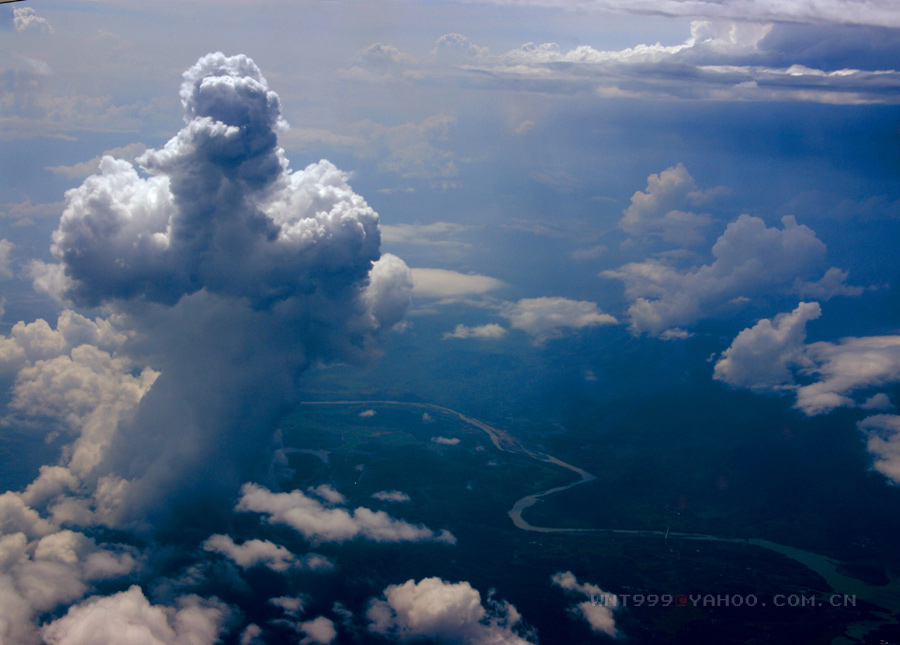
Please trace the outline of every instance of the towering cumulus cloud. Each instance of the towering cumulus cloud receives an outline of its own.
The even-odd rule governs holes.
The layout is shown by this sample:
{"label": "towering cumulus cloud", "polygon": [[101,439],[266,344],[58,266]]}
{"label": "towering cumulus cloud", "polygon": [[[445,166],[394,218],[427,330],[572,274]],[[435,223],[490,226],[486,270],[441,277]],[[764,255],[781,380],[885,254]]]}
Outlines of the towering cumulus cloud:
{"label": "towering cumulus cloud", "polygon": [[402,323],[413,284],[407,266],[395,256],[381,255],[377,213],[347,185],[347,175],[325,160],[293,172],[277,141],[288,126],[280,115],[280,102],[251,58],[214,53],[203,57],[185,73],[180,92],[186,126],[161,149],[147,151],[133,164],[104,156],[97,173],[67,194],[67,205],[53,237],[52,251],[59,265],[34,265],[36,285],[75,305],[105,308],[124,338],[118,351],[133,365],[147,365],[159,374],[130,414],[107,415],[116,426],[100,433],[91,470],[78,475],[83,489],[96,491],[77,513],[105,524],[125,524],[167,504],[220,495],[225,501],[247,479],[265,480],[271,463],[274,420],[293,401],[296,378],[313,361],[363,361],[377,354],[377,333]]}

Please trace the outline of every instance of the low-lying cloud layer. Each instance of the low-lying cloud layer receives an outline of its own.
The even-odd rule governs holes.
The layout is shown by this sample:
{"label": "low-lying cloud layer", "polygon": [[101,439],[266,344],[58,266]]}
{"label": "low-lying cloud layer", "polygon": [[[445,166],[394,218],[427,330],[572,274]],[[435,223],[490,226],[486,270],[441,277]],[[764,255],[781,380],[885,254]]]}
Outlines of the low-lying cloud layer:
{"label": "low-lying cloud layer", "polygon": [[[683,9],[677,15],[694,16],[688,37],[680,44],[640,43],[619,50],[599,50],[586,43],[565,51],[554,42],[528,43],[503,53],[494,53],[457,33],[442,35],[433,50],[418,56],[401,51],[389,44],[376,43],[362,51],[346,76],[359,80],[386,82],[405,81],[485,89],[570,94],[591,92],[602,98],[660,98],[720,101],[809,101],[844,104],[896,102],[896,90],[900,85],[900,73],[895,66],[897,43],[882,27],[900,25],[900,12],[884,10],[887,22],[860,20],[859,15],[874,16],[869,6],[859,13],[836,11],[846,18],[829,25],[825,8],[816,10],[813,24],[801,26],[786,23],[774,6],[765,11],[730,11],[740,4],[747,9],[752,3],[691,3],[674,0],[667,5]],[[856,41],[887,39],[889,43],[882,65],[874,68],[857,54]],[[601,3],[578,3],[577,8],[634,10],[630,4]],[[671,234],[685,225],[672,218]],[[846,23],[861,23],[871,26],[848,27]]]}

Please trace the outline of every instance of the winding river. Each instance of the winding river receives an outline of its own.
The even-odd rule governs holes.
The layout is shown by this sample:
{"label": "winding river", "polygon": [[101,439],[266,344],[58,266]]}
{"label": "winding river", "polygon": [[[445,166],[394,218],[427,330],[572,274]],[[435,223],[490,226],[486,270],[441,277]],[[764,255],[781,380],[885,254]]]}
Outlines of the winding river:
{"label": "winding river", "polygon": [[594,534],[615,534],[673,539],[721,542],[756,546],[779,553],[803,565],[821,576],[836,594],[852,596],[884,609],[882,621],[852,625],[847,633],[848,639],[838,639],[832,644],[858,642],[863,635],[881,625],[898,622],[895,614],[900,608],[900,577],[892,578],[886,586],[872,585],[840,572],[841,562],[815,553],[757,538],[732,538],[709,535],[669,531],[602,528],[557,528],[532,525],[522,517],[522,513],[543,498],[595,480],[597,476],[549,455],[528,450],[508,433],[452,409],[428,403],[375,400],[363,401],[306,401],[302,405],[331,405],[398,406],[428,410],[452,416],[486,433],[495,447],[501,451],[523,455],[570,470],[579,477],[572,483],[525,496],[517,501],[508,513],[515,526],[522,530],[543,533]]}

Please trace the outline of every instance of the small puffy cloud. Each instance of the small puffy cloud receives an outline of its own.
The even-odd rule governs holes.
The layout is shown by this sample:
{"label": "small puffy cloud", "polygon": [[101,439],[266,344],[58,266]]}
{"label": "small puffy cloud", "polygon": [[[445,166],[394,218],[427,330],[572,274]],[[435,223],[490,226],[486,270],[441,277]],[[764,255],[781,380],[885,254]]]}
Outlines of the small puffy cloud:
{"label": "small puffy cloud", "polygon": [[578,583],[577,578],[571,571],[565,572],[558,572],[551,577],[552,584],[565,590],[579,593],[586,596],[597,595],[604,593],[599,587],[590,583]]}
{"label": "small puffy cloud", "polygon": [[44,518],[36,511],[25,503],[22,497],[10,491],[0,494],[0,534],[9,535],[19,533],[30,538],[39,537],[50,533],[54,528],[53,524]]}
{"label": "small puffy cloud", "polygon": [[716,364],[713,378],[737,387],[752,388],[771,388],[794,384],[792,368],[808,364],[804,355],[804,343],[806,336],[806,322],[820,318],[821,309],[817,302],[809,303],[800,303],[794,311],[776,316],[774,320],[762,319],[755,326],[741,331]]}
{"label": "small puffy cloud", "polygon": [[861,402],[853,398],[854,393],[900,382],[900,336],[848,337],[836,343],[822,341],[804,345],[806,323],[819,317],[821,311],[818,303],[801,303],[793,312],[776,316],[774,320],[765,319],[740,333],[716,364],[714,378],[737,387],[793,391],[796,397],[795,406],[809,416],[827,413],[838,407],[860,407],[864,409],[883,409],[890,406],[890,401],[885,393],[873,393]]}
{"label": "small puffy cloud", "polygon": [[18,495],[24,503],[30,506],[38,506],[66,491],[77,489],[78,481],[72,472],[67,468],[60,466],[51,466],[45,465],[40,467],[38,477],[26,487],[25,491]]}
{"label": "small puffy cloud", "polygon": [[[321,484],[315,487],[310,487],[306,490],[312,494],[316,495],[330,504],[335,505],[343,505],[346,501],[345,497],[338,491],[328,484]],[[364,413],[360,416],[371,416]]]}
{"label": "small puffy cloud", "polygon": [[369,417],[373,417],[376,415],[376,411],[372,409],[368,409],[359,413],[359,416],[365,418]]}
{"label": "small puffy cloud", "polygon": [[320,616],[314,619],[300,623],[298,626],[299,631],[305,635],[300,641],[300,645],[317,644],[327,645],[336,638],[337,634],[333,621],[323,616]]}
{"label": "small puffy cloud", "polygon": [[497,340],[502,338],[507,334],[507,330],[499,324],[492,323],[483,325],[470,327],[462,324],[457,324],[453,332],[445,332],[442,336],[443,339],[468,339],[491,340]]}
{"label": "small puffy cloud", "polygon": [[522,299],[514,303],[509,303],[501,313],[508,319],[513,328],[522,330],[534,337],[537,342],[560,336],[565,329],[576,329],[617,323],[616,318],[611,315],[601,312],[595,303],[586,301],[578,301],[560,297],[541,297],[537,298]]}
{"label": "small puffy cloud", "polygon": [[379,491],[373,494],[372,493],[372,498],[382,501],[394,503],[402,503],[409,502],[411,498],[408,494],[397,490],[393,490],[389,491]]}
{"label": "small puffy cloud", "polygon": [[806,346],[805,355],[811,365],[806,371],[815,377],[815,382],[798,387],[796,406],[807,414],[812,415],[829,412],[834,408],[846,406],[854,407],[858,404],[850,396],[856,391],[900,382],[900,336],[846,337],[837,343],[819,342]]}
{"label": "small puffy cloud", "polygon": [[483,295],[506,286],[502,281],[488,276],[477,274],[465,274],[450,270],[426,268],[411,268],[413,284],[413,294],[418,297],[448,300],[454,300],[477,295]]}
{"label": "small puffy cloud", "polygon": [[281,608],[288,616],[296,617],[303,612],[306,604],[306,599],[302,597],[292,597],[285,596],[272,598],[268,602],[274,606]]}
{"label": "small puffy cloud", "polygon": [[463,35],[458,33],[451,33],[441,36],[436,42],[431,54],[444,63],[455,64],[464,64],[472,62],[475,59],[486,56],[489,53],[487,48],[475,45],[470,39]]}
{"label": "small puffy cloud", "polygon": [[260,645],[264,642],[261,640],[262,630],[258,625],[251,623],[245,627],[240,636],[239,643],[241,645]]}
{"label": "small puffy cloud", "polygon": [[442,445],[457,445],[461,442],[459,438],[451,438],[440,436],[436,436],[431,438],[431,442]]}
{"label": "small puffy cloud", "polygon": [[660,334],[659,338],[663,340],[683,340],[693,336],[693,334],[677,327],[675,328],[671,328],[666,330]]}
{"label": "small puffy cloud", "polygon": [[43,33],[53,33],[53,29],[49,22],[44,18],[37,15],[33,8],[28,7],[20,8],[14,8],[14,26],[16,30],[20,32],[31,31]]}
{"label": "small puffy cloud", "polygon": [[344,542],[358,537],[377,542],[410,542],[431,541],[455,545],[456,539],[447,529],[437,533],[422,525],[415,525],[394,518],[382,511],[375,511],[362,507],[349,511],[343,508],[330,508],[297,490],[287,493],[273,493],[260,485],[250,483],[243,485],[241,498],[235,508],[239,511],[263,513],[270,524],[281,524],[289,526],[312,542]]}
{"label": "small puffy cloud", "polygon": [[125,645],[212,645],[217,642],[230,613],[221,602],[190,596],[180,598],[175,607],[151,605],[137,585],[127,590],[107,597],[92,598],[70,608],[66,614],[43,628],[42,636],[47,645],[102,645],[110,643]]}
{"label": "small puffy cloud", "polygon": [[866,289],[862,287],[845,284],[849,273],[836,267],[831,267],[820,280],[809,282],[798,278],[793,287],[793,291],[802,297],[807,297],[827,301],[836,296],[845,296],[854,297],[862,294]]}
{"label": "small puffy cloud", "polygon": [[203,544],[203,550],[222,554],[244,569],[262,565],[267,567],[277,572],[284,572],[293,568],[315,570],[328,570],[334,567],[328,559],[313,553],[300,559],[285,548],[266,540],[250,539],[239,545],[235,543],[231,537],[221,534],[216,534],[207,539]]}
{"label": "small puffy cloud", "polygon": [[646,333],[657,335],[672,327],[684,327],[712,314],[729,303],[790,285],[797,279],[813,272],[824,260],[826,247],[807,226],[798,224],[792,216],[782,217],[783,229],[767,227],[761,218],[742,214],[736,221],[730,223],[712,248],[713,262],[694,269],[680,271],[658,259],[626,264],[617,270],[605,271],[600,275],[624,281],[626,296],[631,303],[628,310],[631,318],[631,331],[636,334]]}
{"label": "small puffy cloud", "polygon": [[570,571],[555,573],[551,578],[553,584],[565,590],[581,596],[588,596],[589,600],[581,602],[570,609],[571,612],[587,621],[593,631],[606,634],[614,638],[619,635],[615,622],[614,612],[618,605],[618,599],[616,595],[605,592],[598,586],[588,583],[581,584]]}
{"label": "small puffy cloud", "polygon": [[874,457],[873,469],[885,476],[895,484],[900,485],[900,416],[894,415],[881,414],[868,417],[858,422],[857,427],[867,436],[867,449]]}
{"label": "small puffy cloud", "polygon": [[124,146],[111,149],[87,161],[77,163],[71,166],[62,166],[45,167],[44,169],[54,174],[60,175],[69,179],[84,179],[97,172],[100,166],[100,162],[104,156],[108,156],[133,162],[136,158],[144,153],[147,149],[145,145],[141,143],[133,143]]}
{"label": "small puffy cloud", "polygon": [[363,297],[373,320],[375,328],[402,329],[405,315],[410,305],[413,282],[412,274],[406,264],[398,257],[392,254],[385,253],[374,263],[369,273],[369,281]]}
{"label": "small puffy cloud", "polygon": [[679,163],[674,167],[669,168],[658,174],[649,175],[646,191],[635,192],[619,223],[620,228],[631,235],[644,237],[651,236],[658,236],[669,242],[685,245],[700,243],[703,239],[702,229],[711,223],[711,219],[708,215],[691,212],[687,208],[703,204],[719,190],[699,191],[695,181],[683,164]]}
{"label": "small puffy cloud", "polygon": [[887,394],[881,392],[875,394],[870,397],[859,406],[860,408],[870,410],[884,410],[894,407]]}
{"label": "small puffy cloud", "polygon": [[5,239],[0,239],[0,278],[12,276],[12,272],[10,267],[12,251],[16,246],[12,243]]}
{"label": "small puffy cloud", "polygon": [[361,51],[357,56],[357,62],[363,67],[383,74],[396,70],[400,70],[406,66],[414,62],[414,58],[408,54],[401,51],[392,45],[387,45],[380,43],[374,43]]}
{"label": "small puffy cloud", "polygon": [[450,583],[433,576],[417,582],[411,579],[401,585],[390,585],[384,591],[383,598],[370,601],[367,616],[370,622],[369,631],[394,638],[402,642],[413,642],[425,639],[441,642],[470,645],[525,645],[534,641],[522,637],[515,631],[522,618],[512,605],[494,601],[489,598],[487,609],[482,603],[481,594],[467,582]]}

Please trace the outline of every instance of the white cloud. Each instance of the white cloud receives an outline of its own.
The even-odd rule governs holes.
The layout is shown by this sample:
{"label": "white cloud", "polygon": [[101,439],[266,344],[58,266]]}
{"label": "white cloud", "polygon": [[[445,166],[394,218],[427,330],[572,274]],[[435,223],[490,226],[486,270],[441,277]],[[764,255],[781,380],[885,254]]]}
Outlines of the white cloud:
{"label": "white cloud", "polygon": [[252,623],[247,625],[241,633],[239,643],[241,645],[262,645],[263,641],[261,639],[262,629],[257,625]]}
{"label": "white cloud", "polygon": [[337,634],[334,624],[331,620],[322,616],[320,616],[312,620],[302,622],[298,626],[299,630],[304,634],[304,638],[300,641],[301,645],[314,644],[326,644],[330,643],[336,638]]}
{"label": "white cloud", "polygon": [[445,332],[442,336],[443,339],[452,339],[450,338],[463,339],[496,340],[503,338],[507,332],[506,328],[494,323],[471,327],[461,324],[457,324],[453,332]]}
{"label": "white cloud", "polygon": [[793,312],[776,316],[773,321],[763,318],[754,327],[742,330],[715,365],[714,378],[737,387],[752,388],[773,388],[794,384],[792,369],[808,365],[804,355],[805,327],[807,322],[819,318],[821,314],[820,305],[814,303],[800,303]]}
{"label": "white cloud", "polygon": [[488,276],[477,274],[465,274],[450,270],[426,268],[411,268],[413,283],[413,294],[419,297],[449,300],[453,300],[476,295],[483,295],[506,286],[502,281]]}
{"label": "white cloud", "polygon": [[[26,490],[22,497],[30,504],[50,504],[55,520],[82,524],[113,520],[101,500],[110,483],[96,470],[107,457],[119,423],[128,418],[158,377],[158,372],[148,368],[139,369],[130,359],[119,353],[127,337],[108,320],[100,319],[90,320],[67,309],[59,316],[55,330],[41,319],[31,323],[16,323],[8,337],[0,337],[0,373],[16,374],[9,409],[15,414],[33,418],[53,419],[61,429],[75,437],[74,442],[65,448],[60,466],[42,468],[40,475]],[[94,496],[92,501],[71,497],[75,490]],[[93,502],[96,514],[88,508]]]}
{"label": "white cloud", "polygon": [[343,508],[330,508],[297,490],[287,493],[273,493],[257,484],[247,483],[242,488],[242,494],[235,510],[267,514],[266,521],[272,524],[283,524],[289,526],[312,542],[344,542],[358,537],[377,542],[408,542],[433,541],[455,545],[456,539],[447,529],[437,533],[422,525],[414,525],[394,518],[382,511],[375,511],[362,507],[349,511]]}
{"label": "white cloud", "polygon": [[372,498],[382,501],[394,503],[402,503],[409,502],[411,498],[408,494],[397,490],[393,490],[389,491],[379,491],[373,494],[372,493]]}
{"label": "white cloud", "polygon": [[626,296],[631,302],[628,311],[631,317],[631,331],[636,334],[647,333],[657,335],[672,327],[684,327],[711,315],[729,303],[787,286],[820,266],[826,253],[826,247],[807,226],[798,224],[792,216],[782,218],[783,229],[768,228],[760,218],[742,214],[737,220],[729,224],[712,248],[713,262],[695,269],[680,271],[659,260],[626,264],[617,270],[605,271],[600,275],[621,280],[625,283]]}
{"label": "white cloud", "polygon": [[[382,82],[413,82],[463,85],[468,88],[551,93],[592,93],[598,97],[665,98],[722,101],[812,101],[840,104],[897,102],[896,90],[900,85],[900,72],[886,64],[883,70],[858,69],[850,67],[818,69],[803,64],[810,56],[807,50],[785,44],[783,50],[776,49],[781,41],[768,39],[773,30],[784,27],[779,18],[757,20],[733,19],[724,11],[704,11],[714,5],[707,3],[684,13],[702,18],[691,23],[689,36],[680,45],[640,44],[618,50],[602,51],[585,44],[564,52],[556,43],[531,43],[497,56],[457,35],[452,36],[466,41],[466,55],[459,49],[454,57],[427,56],[415,57],[390,47],[391,57],[379,56],[379,65],[360,64],[344,74],[357,80]],[[671,219],[673,235],[679,227],[687,231],[702,220],[678,222],[677,213]],[[834,48],[835,35],[822,36],[822,50]],[[680,7],[697,4],[671,0]],[[553,174],[542,176],[558,184]],[[735,5],[718,3],[716,9]]]}
{"label": "white cloud", "polygon": [[705,214],[698,214],[685,209],[694,206],[701,205],[719,190],[699,191],[695,181],[682,163],[673,167],[649,176],[646,190],[635,192],[619,223],[620,228],[631,235],[646,237],[656,235],[667,241],[683,245],[696,244],[703,240],[702,229],[711,223],[711,218]]}
{"label": "white cloud", "polygon": [[450,33],[442,36],[436,41],[435,46],[431,53],[435,58],[445,63],[454,64],[462,64],[487,55],[488,49],[476,45],[464,35],[457,33]]}
{"label": "white cloud", "polygon": [[644,66],[648,64],[666,62],[674,58],[700,53],[705,55],[716,54],[720,56],[755,53],[759,43],[773,27],[769,24],[739,23],[723,21],[692,20],[690,37],[681,45],[665,46],[658,43],[652,45],[642,44],[620,50],[600,51],[584,44],[564,53],[556,43],[528,43],[503,55],[500,59],[508,65],[558,64],[563,63],[600,66],[612,64],[634,64]]}
{"label": "white cloud", "polygon": [[413,287],[413,277],[411,271],[403,261],[393,254],[385,253],[373,264],[368,277],[369,282],[363,296],[372,318],[372,324],[375,329],[382,328],[401,330],[404,325],[404,317],[409,306]]}
{"label": "white cloud", "polygon": [[[809,416],[827,413],[838,407],[860,407],[864,409],[883,409],[890,406],[890,401],[884,393],[873,393],[860,402],[853,398],[854,393],[900,382],[900,336],[848,337],[836,343],[824,342],[804,344],[806,323],[819,317],[821,311],[818,303],[801,303],[792,313],[777,315],[773,321],[765,319],[740,333],[716,364],[714,377],[737,387],[794,391],[796,398],[795,406]],[[796,382],[799,374],[801,383]]]}
{"label": "white cloud", "polygon": [[[145,521],[152,509],[170,508],[160,500],[209,494],[210,488],[235,491],[243,480],[268,474],[275,451],[273,417],[295,395],[296,377],[314,361],[364,362],[377,357],[380,332],[401,326],[413,286],[409,270],[398,257],[381,254],[377,214],[348,185],[348,176],[325,160],[293,172],[277,141],[287,127],[280,115],[280,101],[252,60],[242,55],[227,57],[219,53],[204,56],[185,74],[180,93],[187,125],[161,149],[145,151],[138,161],[146,176],[127,161],[102,157],[98,172],[70,191],[51,249],[59,265],[33,264],[32,272],[38,287],[84,306],[102,305],[135,342],[115,348],[80,346],[38,357],[41,347],[30,347],[31,357],[17,340],[0,342],[0,361],[19,371],[22,411],[64,416],[70,425],[80,425],[80,443],[68,465],[83,480],[90,471],[93,500],[58,504],[56,512],[72,521],[120,524]],[[12,336],[39,331],[51,346],[60,342],[47,329],[14,329]],[[66,379],[78,379],[82,386],[62,392]],[[186,476],[208,468],[209,477]]]}
{"label": "white cloud", "polygon": [[415,58],[391,45],[387,45],[380,43],[374,43],[361,51],[357,56],[357,62],[359,66],[349,71],[365,70],[385,78],[391,74],[401,72],[405,68],[415,62]]}
{"label": "white cloud", "polygon": [[440,436],[436,436],[431,438],[431,442],[442,445],[457,445],[461,442],[459,438],[451,438]]}
{"label": "white cloud", "polygon": [[659,338],[663,340],[683,340],[693,336],[693,334],[677,327],[675,328],[671,328],[666,330],[660,334]]}
{"label": "white cloud", "polygon": [[216,534],[207,539],[203,544],[203,550],[219,553],[227,557],[243,569],[263,565],[277,572],[284,572],[290,569],[305,569],[317,571],[331,570],[334,566],[328,559],[316,554],[312,554],[299,558],[284,547],[275,544],[266,540],[252,539],[246,541],[239,545],[235,543],[231,537],[221,534]]}
{"label": "white cloud", "polygon": [[359,416],[364,418],[368,417],[372,417],[376,415],[376,411],[372,409],[369,409],[359,413]]}
{"label": "white cloud", "polygon": [[338,491],[328,484],[321,484],[315,487],[311,487],[307,488],[307,492],[315,495],[332,505],[341,505],[346,502],[346,498]]}
{"label": "white cloud", "polygon": [[870,397],[859,406],[860,408],[870,410],[883,410],[892,408],[893,406],[888,395],[882,392],[878,392]]}
{"label": "white cloud", "polygon": [[867,436],[867,449],[874,457],[873,468],[896,484],[900,484],[900,416],[894,415],[881,414],[868,417],[858,422],[857,427]]}
{"label": "white cloud", "polygon": [[598,586],[589,583],[579,584],[576,577],[570,571],[555,573],[551,578],[553,584],[578,595],[590,597],[590,600],[581,602],[570,609],[571,612],[587,621],[593,631],[606,634],[614,638],[619,635],[615,622],[614,612],[619,606],[617,595],[606,593]]}
{"label": "white cloud", "polygon": [[878,336],[872,337],[843,338],[839,343],[818,342],[806,346],[805,355],[812,365],[806,371],[817,379],[812,383],[798,387],[796,406],[807,414],[812,415],[829,412],[835,408],[845,406],[853,407],[858,404],[851,398],[853,392],[900,382],[900,336]]}
{"label": "white cloud", "polygon": [[[122,577],[135,571],[141,563],[131,548],[105,545],[101,548],[93,539],[70,530],[53,531],[48,522],[38,519],[35,511],[28,509],[14,493],[8,492],[0,496],[0,587],[0,642],[26,645],[38,642],[35,620],[42,614],[54,609],[61,604],[77,600],[83,596],[94,582]],[[11,517],[10,510],[19,514],[18,518]],[[18,531],[24,528],[28,534]]]}
{"label": "white cloud", "polygon": [[501,314],[508,319],[513,328],[522,330],[534,337],[537,342],[560,336],[564,329],[576,329],[617,323],[616,318],[600,311],[595,302],[579,301],[558,297],[541,297],[537,298],[522,299],[514,303],[508,303]]}
{"label": "white cloud", "polygon": [[302,597],[292,597],[285,596],[272,598],[268,602],[274,606],[281,608],[288,616],[296,617],[303,612],[306,605],[306,599]]}
{"label": "white cloud", "polygon": [[44,18],[37,15],[34,9],[29,7],[19,8],[18,7],[13,9],[14,15],[14,27],[18,32],[33,31],[43,33],[53,33],[53,29],[49,22]]}
{"label": "white cloud", "polygon": [[101,645],[112,643],[123,645],[212,645],[217,642],[230,612],[221,602],[191,596],[180,598],[176,607],[151,605],[137,585],[108,597],[93,598],[70,608],[66,614],[43,628],[42,636],[47,645]]}
{"label": "white cloud", "polygon": [[846,280],[849,273],[836,267],[828,268],[824,276],[817,281],[811,282],[804,281],[798,278],[793,287],[793,291],[801,297],[807,297],[827,301],[836,296],[845,296],[854,297],[862,294],[866,289],[862,287],[847,285]]}
{"label": "white cloud", "polygon": [[521,618],[513,605],[489,600],[487,609],[482,605],[480,593],[467,582],[451,583],[432,577],[416,582],[412,579],[400,585],[390,585],[384,591],[383,599],[372,599],[367,612],[370,632],[393,637],[402,642],[411,642],[423,639],[470,645],[523,645],[534,642],[515,633]]}

